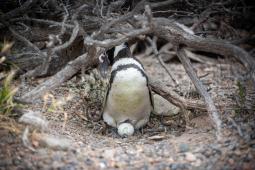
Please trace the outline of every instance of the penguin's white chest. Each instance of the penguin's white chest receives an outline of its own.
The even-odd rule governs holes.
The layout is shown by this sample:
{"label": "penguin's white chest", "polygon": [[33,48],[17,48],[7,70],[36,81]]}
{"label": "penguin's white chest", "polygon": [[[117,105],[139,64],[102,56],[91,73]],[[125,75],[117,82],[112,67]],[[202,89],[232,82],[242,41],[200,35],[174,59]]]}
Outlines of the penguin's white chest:
{"label": "penguin's white chest", "polygon": [[137,121],[149,116],[151,109],[151,105],[150,101],[149,90],[147,86],[147,82],[146,77],[144,77],[142,73],[138,69],[130,67],[130,68],[125,69],[117,72],[113,81],[111,85],[111,88],[109,92],[107,101],[106,106],[106,111],[109,115],[115,119],[117,124],[122,121],[128,120]]}
{"label": "penguin's white chest", "polygon": [[142,76],[142,74],[137,69],[133,68],[129,68],[129,69],[118,72],[112,84],[111,89],[109,95],[109,106],[114,107],[116,112],[128,114],[137,111],[146,105],[149,92],[147,86],[146,78]]}

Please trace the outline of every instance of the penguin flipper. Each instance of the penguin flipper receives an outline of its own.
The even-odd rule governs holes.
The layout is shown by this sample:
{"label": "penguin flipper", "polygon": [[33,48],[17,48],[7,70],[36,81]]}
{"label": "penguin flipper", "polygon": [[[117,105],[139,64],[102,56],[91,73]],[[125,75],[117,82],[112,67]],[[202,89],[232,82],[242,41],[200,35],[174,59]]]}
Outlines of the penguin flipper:
{"label": "penguin flipper", "polygon": [[106,88],[106,92],[104,96],[103,105],[101,113],[102,116],[105,110],[107,99],[107,95],[108,97],[109,91],[110,90],[109,83]]}

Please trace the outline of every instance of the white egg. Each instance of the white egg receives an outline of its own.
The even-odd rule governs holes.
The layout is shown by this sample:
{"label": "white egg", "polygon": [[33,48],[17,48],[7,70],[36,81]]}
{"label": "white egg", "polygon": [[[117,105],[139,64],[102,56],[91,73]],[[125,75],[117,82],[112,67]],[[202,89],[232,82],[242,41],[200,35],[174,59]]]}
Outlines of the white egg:
{"label": "white egg", "polygon": [[118,134],[121,136],[130,136],[134,134],[134,128],[132,124],[128,123],[123,123],[119,125],[118,128]]}

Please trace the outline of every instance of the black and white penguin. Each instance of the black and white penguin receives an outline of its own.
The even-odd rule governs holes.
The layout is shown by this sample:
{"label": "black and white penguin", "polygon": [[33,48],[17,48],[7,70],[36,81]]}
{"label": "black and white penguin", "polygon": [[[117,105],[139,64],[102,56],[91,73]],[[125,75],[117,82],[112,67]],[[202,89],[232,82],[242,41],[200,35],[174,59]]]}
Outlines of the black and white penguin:
{"label": "black and white penguin", "polygon": [[129,136],[133,134],[135,130],[140,128],[146,124],[149,120],[150,115],[153,110],[153,102],[151,93],[150,89],[148,85],[148,78],[141,63],[136,59],[132,55],[127,43],[124,43],[120,45],[115,47],[113,58],[113,64],[111,70],[111,74],[109,82],[109,86],[106,95],[105,102],[103,110],[103,120],[109,125],[118,129],[118,134],[121,136]]}

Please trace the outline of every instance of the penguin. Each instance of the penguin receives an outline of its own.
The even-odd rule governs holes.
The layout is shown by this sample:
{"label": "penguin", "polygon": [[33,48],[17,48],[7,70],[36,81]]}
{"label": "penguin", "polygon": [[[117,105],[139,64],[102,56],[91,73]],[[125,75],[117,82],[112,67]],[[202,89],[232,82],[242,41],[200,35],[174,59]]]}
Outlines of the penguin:
{"label": "penguin", "polygon": [[143,66],[137,59],[132,56],[130,49],[127,43],[124,43],[120,45],[115,47],[114,50],[113,59],[109,58],[108,62],[112,63],[110,78],[104,104],[102,116],[104,121],[109,125],[118,129],[118,134],[121,136],[129,136],[133,135],[134,131],[142,127],[149,121],[150,115],[153,110],[153,103],[152,96],[150,88],[148,84],[148,78],[146,74]]}

